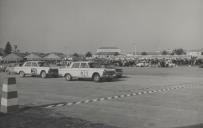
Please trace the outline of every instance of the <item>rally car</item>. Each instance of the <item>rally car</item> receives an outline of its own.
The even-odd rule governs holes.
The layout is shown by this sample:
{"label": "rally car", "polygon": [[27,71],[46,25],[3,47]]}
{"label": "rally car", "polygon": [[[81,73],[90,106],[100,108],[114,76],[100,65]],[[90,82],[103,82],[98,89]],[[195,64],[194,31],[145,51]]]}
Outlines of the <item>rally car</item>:
{"label": "rally car", "polygon": [[59,77],[58,76],[58,68],[50,67],[46,62],[40,61],[29,61],[25,62],[22,66],[13,67],[15,68],[13,69],[15,73],[17,73],[21,76],[19,77],[23,77],[27,75],[36,76],[41,76],[41,78],[45,78],[49,76]]}
{"label": "rally car", "polygon": [[115,69],[113,69],[102,67],[98,64],[94,62],[84,61],[80,61],[82,62],[72,62],[70,66],[68,67],[59,69],[59,73],[62,77],[63,75],[67,81],[70,81],[75,78],[82,78],[91,79],[96,82],[98,82],[105,79],[109,81],[116,77],[116,73]]}

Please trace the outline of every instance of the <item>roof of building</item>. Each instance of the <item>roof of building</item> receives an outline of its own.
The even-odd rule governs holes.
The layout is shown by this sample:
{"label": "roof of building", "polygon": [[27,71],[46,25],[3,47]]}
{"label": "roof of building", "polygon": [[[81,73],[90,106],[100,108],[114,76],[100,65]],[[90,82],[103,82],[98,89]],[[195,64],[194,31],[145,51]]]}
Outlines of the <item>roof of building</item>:
{"label": "roof of building", "polygon": [[35,61],[37,59],[38,60],[42,58],[38,55],[33,53],[32,53],[28,55],[23,58],[26,58],[30,60],[34,59]]}
{"label": "roof of building", "polygon": [[42,59],[49,60],[61,60],[62,58],[54,53],[51,53],[49,54]]}
{"label": "roof of building", "polygon": [[97,48],[100,49],[120,49],[116,47],[99,47],[101,48]]}
{"label": "roof of building", "polygon": [[23,60],[23,57],[20,56],[14,53],[10,53],[12,54],[9,54],[2,59],[5,61],[19,61]]}
{"label": "roof of building", "polygon": [[119,55],[119,52],[97,52],[96,55]]}

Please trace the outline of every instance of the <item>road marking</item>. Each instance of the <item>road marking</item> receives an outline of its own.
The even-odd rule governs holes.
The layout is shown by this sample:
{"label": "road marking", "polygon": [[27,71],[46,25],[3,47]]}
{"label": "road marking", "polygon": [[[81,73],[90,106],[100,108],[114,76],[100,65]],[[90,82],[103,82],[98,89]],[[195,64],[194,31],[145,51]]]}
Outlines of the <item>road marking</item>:
{"label": "road marking", "polygon": [[75,103],[76,105],[81,103],[81,101]]}
{"label": "road marking", "polygon": [[147,92],[148,91],[143,91],[143,94],[146,94]]}
{"label": "road marking", "polygon": [[60,107],[66,105],[64,104],[57,104],[56,107]]}
{"label": "road marking", "polygon": [[181,86],[169,87],[161,89],[154,90],[142,91],[136,92],[132,92],[128,94],[124,94],[112,96],[99,98],[92,99],[88,99],[83,101],[72,102],[64,103],[53,104],[45,106],[44,108],[51,108],[65,106],[69,106],[83,104],[93,102],[103,101],[108,100],[118,99],[127,97],[136,96],[147,94],[157,93],[164,92],[172,90],[173,90],[189,87],[194,87],[191,85],[187,85],[189,86],[183,85],[179,85]]}
{"label": "road marking", "polygon": [[84,103],[89,103],[90,100],[85,100]]}
{"label": "road marking", "polygon": [[125,95],[121,95],[118,97],[123,98],[125,97]]}
{"label": "road marking", "polygon": [[129,97],[130,95],[131,94],[126,94],[125,97]]}
{"label": "road marking", "polygon": [[115,99],[116,99],[119,97],[117,96],[112,97]]}
{"label": "road marking", "polygon": [[74,104],[72,103],[67,103],[66,105],[70,106]]}
{"label": "road marking", "polygon": [[111,100],[113,98],[111,97],[107,97],[107,100]]}
{"label": "road marking", "polygon": [[49,105],[44,108],[51,108],[57,106],[55,105]]}
{"label": "road marking", "polygon": [[101,101],[105,100],[105,98],[100,98],[99,101]]}
{"label": "road marking", "polygon": [[97,102],[99,100],[97,99],[92,99],[92,102]]}

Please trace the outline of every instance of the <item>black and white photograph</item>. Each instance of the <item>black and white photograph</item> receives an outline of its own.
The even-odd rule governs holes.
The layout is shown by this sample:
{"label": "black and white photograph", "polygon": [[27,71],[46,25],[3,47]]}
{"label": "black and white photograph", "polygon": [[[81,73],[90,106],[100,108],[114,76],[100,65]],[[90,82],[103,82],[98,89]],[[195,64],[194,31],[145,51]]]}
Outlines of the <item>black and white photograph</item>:
{"label": "black and white photograph", "polygon": [[0,128],[203,128],[203,0],[0,0]]}

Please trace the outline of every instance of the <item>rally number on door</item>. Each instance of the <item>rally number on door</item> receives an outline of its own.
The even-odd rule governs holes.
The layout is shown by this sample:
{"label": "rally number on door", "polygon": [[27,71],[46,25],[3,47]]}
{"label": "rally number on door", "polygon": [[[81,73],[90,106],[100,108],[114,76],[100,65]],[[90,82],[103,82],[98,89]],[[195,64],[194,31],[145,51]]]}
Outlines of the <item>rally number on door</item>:
{"label": "rally number on door", "polygon": [[31,70],[31,74],[36,75],[37,73],[37,69],[36,68],[32,68]]}
{"label": "rally number on door", "polygon": [[86,77],[88,77],[88,71],[84,70],[81,71],[81,76]]}

